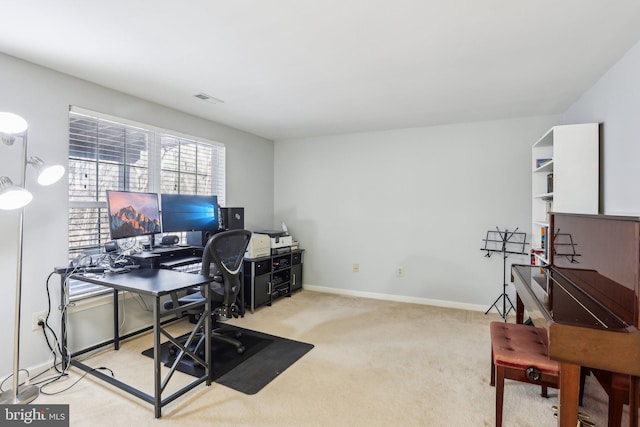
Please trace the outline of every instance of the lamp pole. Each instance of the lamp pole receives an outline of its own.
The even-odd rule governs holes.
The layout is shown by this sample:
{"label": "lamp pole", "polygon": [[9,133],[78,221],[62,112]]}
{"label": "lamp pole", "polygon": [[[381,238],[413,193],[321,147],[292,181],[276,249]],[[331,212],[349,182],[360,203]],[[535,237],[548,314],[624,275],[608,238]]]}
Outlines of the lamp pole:
{"label": "lamp pole", "polygon": [[[23,257],[24,217],[25,207],[21,207],[19,216],[18,235],[17,265],[16,278],[15,305],[14,336],[13,367],[13,376],[12,389],[4,392],[0,396],[0,404],[25,404],[29,403],[39,396],[39,388],[34,385],[29,385],[19,386],[19,362],[21,307],[22,271]],[[20,187],[26,188],[27,144],[27,132],[25,129],[22,139],[22,154],[21,177]]]}

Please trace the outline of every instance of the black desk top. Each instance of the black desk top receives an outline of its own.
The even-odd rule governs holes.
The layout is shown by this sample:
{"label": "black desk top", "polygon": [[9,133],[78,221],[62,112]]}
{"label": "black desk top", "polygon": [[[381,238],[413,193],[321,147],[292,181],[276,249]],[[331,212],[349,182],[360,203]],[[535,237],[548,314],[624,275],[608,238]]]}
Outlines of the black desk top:
{"label": "black desk top", "polygon": [[177,291],[203,285],[214,281],[214,277],[208,277],[200,274],[186,273],[163,269],[138,269],[126,273],[116,274],[102,274],[85,276],[81,274],[75,274],[71,276],[76,279],[116,289],[155,296],[161,296]]}

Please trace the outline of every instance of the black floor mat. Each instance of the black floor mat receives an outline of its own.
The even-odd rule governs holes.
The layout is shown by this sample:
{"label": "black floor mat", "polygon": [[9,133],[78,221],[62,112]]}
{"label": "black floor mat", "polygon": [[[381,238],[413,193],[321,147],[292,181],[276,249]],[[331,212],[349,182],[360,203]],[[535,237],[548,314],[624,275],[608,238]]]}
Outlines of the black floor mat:
{"label": "black floor mat", "polygon": [[[232,326],[225,326],[225,329],[233,329],[242,333],[240,340],[246,348],[242,355],[237,354],[235,347],[222,342],[212,341],[213,380],[216,382],[246,394],[255,394],[276,377],[314,347],[313,345]],[[189,357],[185,357],[177,367],[179,371],[198,377],[204,375],[204,369]],[[171,342],[161,344],[161,362],[168,366],[172,364],[176,357],[170,353]],[[153,358],[153,347],[142,352],[146,356]]]}

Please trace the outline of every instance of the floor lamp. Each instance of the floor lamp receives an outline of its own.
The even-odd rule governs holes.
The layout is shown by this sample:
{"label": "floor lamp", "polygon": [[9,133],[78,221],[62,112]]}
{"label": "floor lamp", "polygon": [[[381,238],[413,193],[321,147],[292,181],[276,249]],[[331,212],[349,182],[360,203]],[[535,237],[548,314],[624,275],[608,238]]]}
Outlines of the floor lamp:
{"label": "floor lamp", "polygon": [[7,210],[19,209],[17,261],[15,303],[14,349],[13,358],[13,389],[0,393],[0,404],[26,404],[34,400],[39,394],[39,388],[34,385],[19,385],[19,354],[22,277],[24,208],[32,199],[32,195],[26,188],[26,173],[27,165],[33,165],[38,171],[38,182],[42,185],[49,185],[59,180],[64,174],[64,167],[57,165],[47,167],[41,159],[36,157],[27,158],[27,123],[23,118],[12,113],[0,112],[0,136],[4,146],[13,146],[17,138],[22,140],[21,180],[18,185],[14,184],[8,176],[0,176],[0,209]]}

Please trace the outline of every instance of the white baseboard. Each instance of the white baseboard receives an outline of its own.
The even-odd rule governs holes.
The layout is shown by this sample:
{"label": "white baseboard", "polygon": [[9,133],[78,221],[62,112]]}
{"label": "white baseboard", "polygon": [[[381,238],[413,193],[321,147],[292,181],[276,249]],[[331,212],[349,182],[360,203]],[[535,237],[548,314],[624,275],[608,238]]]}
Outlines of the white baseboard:
{"label": "white baseboard", "polygon": [[463,303],[452,301],[446,301],[433,299],[405,296],[350,290],[312,285],[304,284],[302,288],[312,291],[335,294],[349,296],[366,298],[390,301],[411,303],[418,304],[474,311],[485,312],[487,307],[474,304]]}

